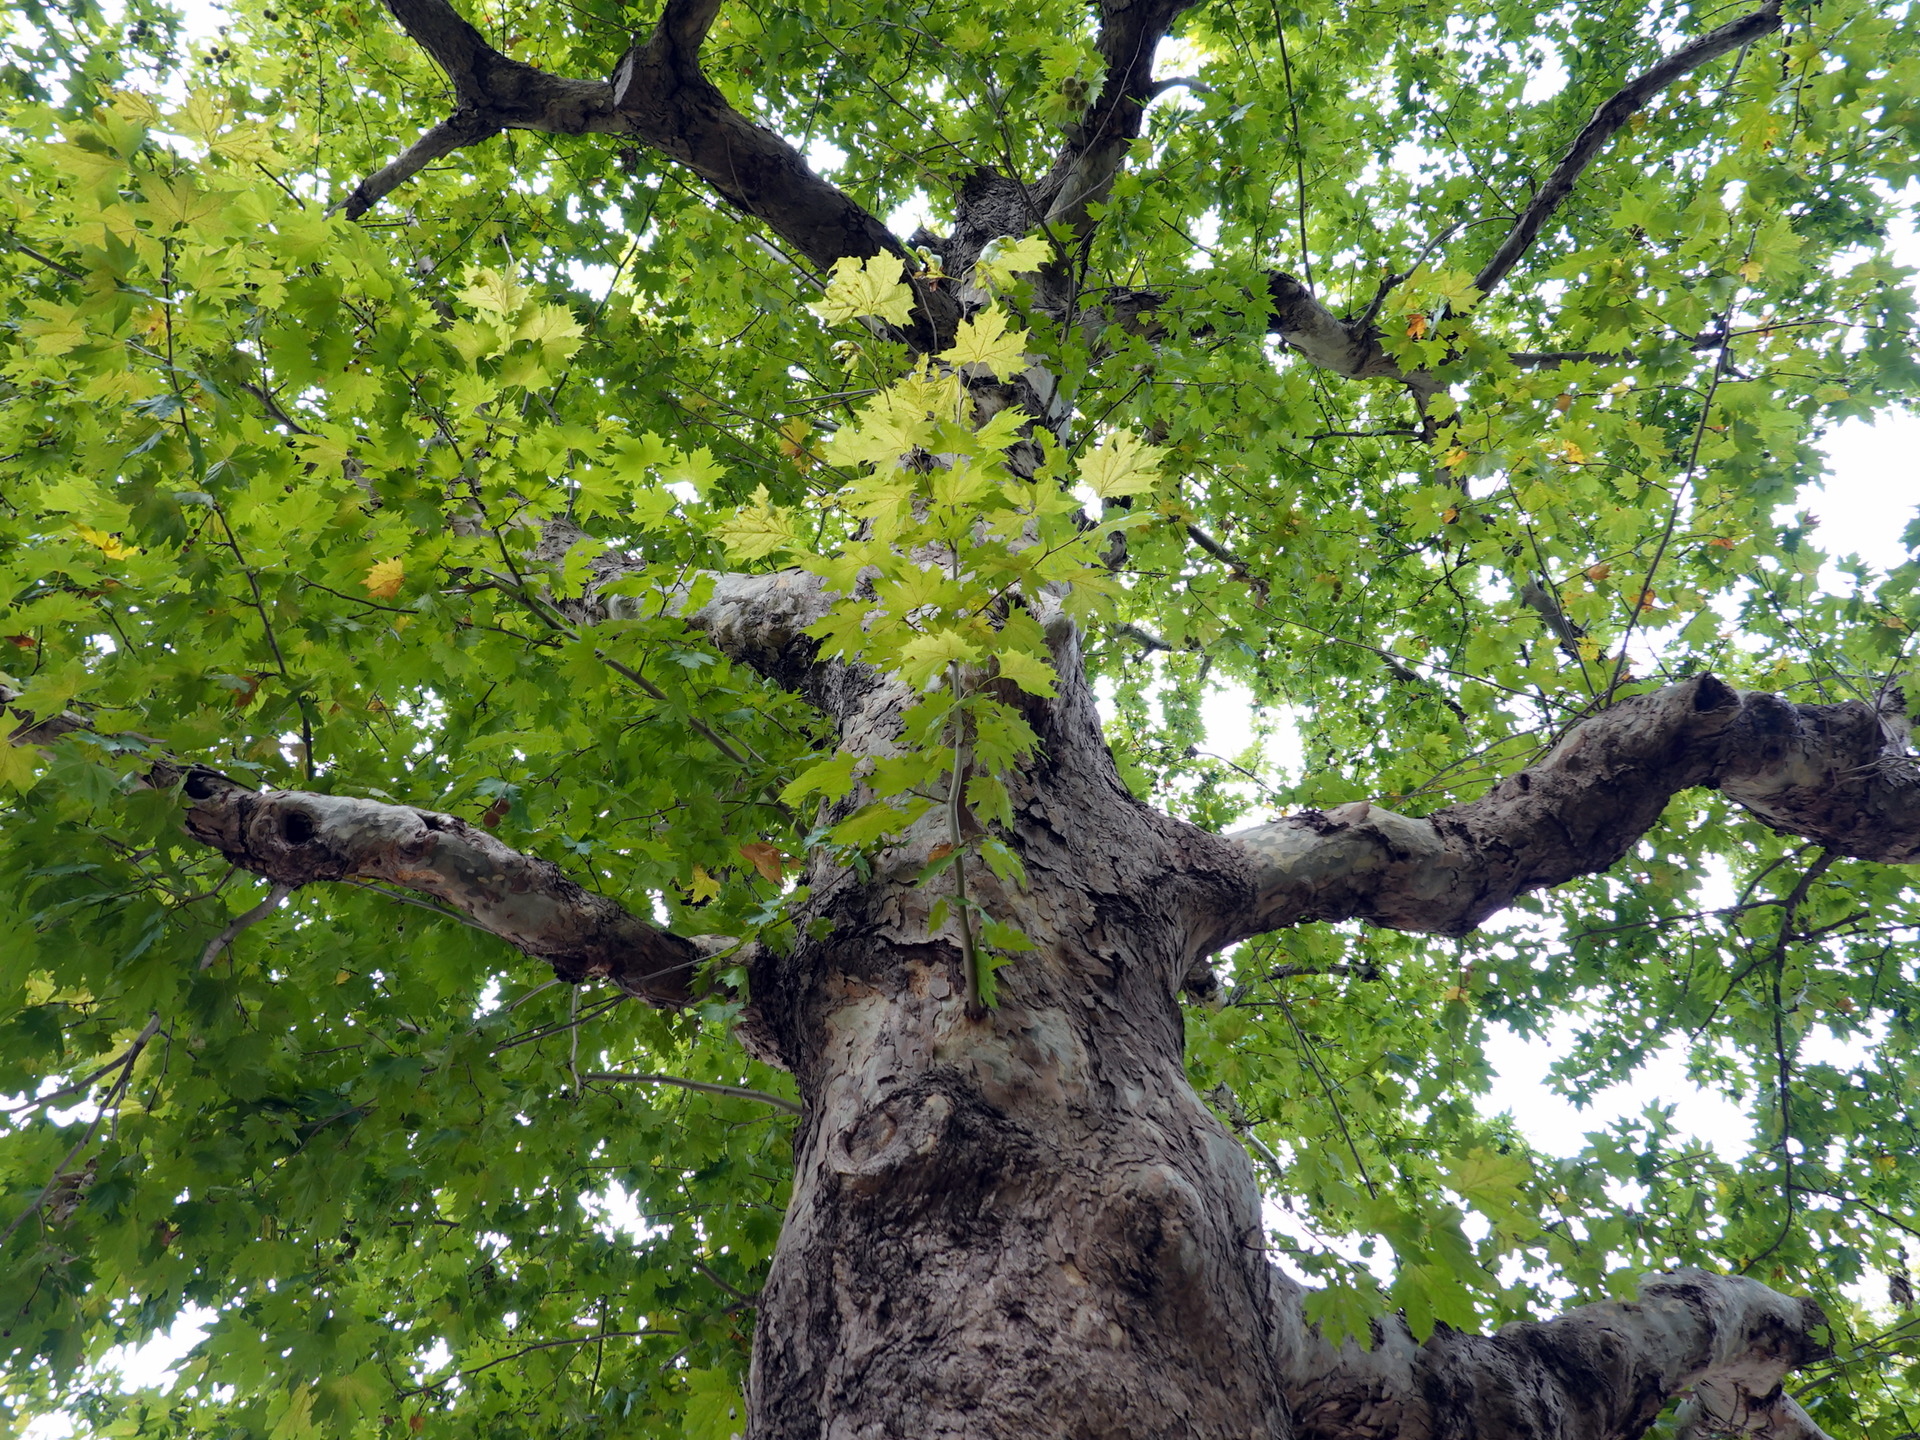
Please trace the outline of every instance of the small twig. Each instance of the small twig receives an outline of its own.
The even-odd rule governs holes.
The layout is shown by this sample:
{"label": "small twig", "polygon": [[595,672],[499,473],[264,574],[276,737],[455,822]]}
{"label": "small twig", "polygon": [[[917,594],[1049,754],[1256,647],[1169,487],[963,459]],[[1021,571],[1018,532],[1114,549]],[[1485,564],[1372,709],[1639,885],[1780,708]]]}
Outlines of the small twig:
{"label": "small twig", "polygon": [[1758,10],[1715,29],[1668,56],[1618,90],[1599,107],[1493,255],[1471,283],[1484,297],[1497,287],[1532,245],[1543,227],[1611,136],[1668,84],[1725,53],[1740,48],[1780,28],[1779,0],[1769,0]]}
{"label": "small twig", "polygon": [[578,1077],[585,1083],[629,1083],[662,1084],[696,1092],[754,1101],[797,1115],[804,1113],[803,1106],[786,1098],[753,1088],[700,1081],[659,1073],[591,1072]]}
{"label": "small twig", "polygon": [[759,1292],[748,1293],[741,1290],[727,1282],[699,1259],[690,1257],[690,1263],[704,1276],[717,1286],[724,1290],[745,1306],[757,1306]]}
{"label": "small twig", "polygon": [[81,1137],[61,1160],[33,1202],[0,1233],[0,1247],[4,1245],[25,1221],[42,1210],[74,1160],[92,1140],[102,1121],[129,1086],[134,1064],[161,1026],[160,1015],[155,1012],[118,1063],[121,1073]]}
{"label": "small twig", "polygon": [[949,662],[949,683],[956,708],[954,746],[951,779],[946,804],[955,881],[955,905],[960,932],[965,984],[965,1006],[968,1017],[975,1020],[984,1019],[986,1008],[983,997],[980,969],[981,961],[972,931],[965,884],[964,857],[966,842],[962,824],[964,776],[967,762],[965,750],[965,713],[959,709],[960,691],[960,673],[958,662]]}
{"label": "small twig", "polygon": [[251,909],[233,918],[207,946],[203,952],[197,968],[203,972],[211,968],[220,954],[244,931],[265,918],[291,894],[294,886],[276,883],[262,902]]}
{"label": "small twig", "polygon": [[469,1369],[460,1371],[441,1380],[398,1392],[395,1398],[404,1399],[442,1389],[455,1380],[468,1378],[491,1368],[543,1350],[574,1345],[595,1343],[614,1338],[644,1338],[659,1337],[678,1338],[678,1332],[651,1329],[632,1331],[598,1331],[589,1335],[539,1342]]}
{"label": "small twig", "polygon": [[572,1090],[575,1097],[579,1097],[583,1090],[578,1064],[579,1035],[578,1016],[580,988],[576,986],[569,991],[570,1015],[569,1035],[570,1043],[568,1065],[569,1072],[572,1078]]}

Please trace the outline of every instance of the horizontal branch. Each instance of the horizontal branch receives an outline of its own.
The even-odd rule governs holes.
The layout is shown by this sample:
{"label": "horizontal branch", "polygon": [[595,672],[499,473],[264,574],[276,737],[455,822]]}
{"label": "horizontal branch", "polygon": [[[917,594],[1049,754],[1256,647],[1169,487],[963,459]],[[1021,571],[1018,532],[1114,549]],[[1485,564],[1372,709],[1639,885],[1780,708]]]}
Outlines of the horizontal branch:
{"label": "horizontal branch", "polygon": [[1780,28],[1779,0],[1768,0],[1759,10],[1723,25],[1672,53],[1603,101],[1497,249],[1471,283],[1483,296],[1492,292],[1532,246],[1547,221],[1568,196],[1581,175],[1613,135],[1667,85],[1716,58]]}
{"label": "horizontal branch", "polygon": [[1895,689],[1884,691],[1882,704],[1796,705],[1766,694],[1739,694],[1712,676],[1701,676],[1619,704],[1572,730],[1541,762],[1505,780],[1481,799],[1412,819],[1362,801],[1325,813],[1310,811],[1229,836],[1247,867],[1250,899],[1243,913],[1211,917],[1226,930],[1218,944],[1307,921],[1357,919],[1403,931],[1463,935],[1522,894],[1607,869],[1626,855],[1681,789],[1712,785],[1777,830],[1813,840],[1845,856],[1893,864],[1920,864],[1920,767],[1905,752],[1906,727]]}
{"label": "horizontal branch", "polygon": [[1827,1322],[1813,1302],[1783,1296],[1757,1282],[1690,1269],[1645,1278],[1636,1302],[1607,1301],[1577,1308],[1550,1322],[1508,1324],[1494,1336],[1480,1338],[1439,1325],[1424,1344],[1417,1344],[1397,1317],[1382,1320],[1370,1350],[1349,1342],[1337,1350],[1312,1336],[1286,1368],[1297,1440],[1401,1440],[1412,1435],[1479,1440],[1637,1440],[1673,1399],[1688,1394],[1682,1416],[1695,1436],[1745,1436],[1760,1440],[1829,1440],[1781,1386],[1787,1372],[1824,1353],[1812,1334]]}
{"label": "horizontal branch", "polygon": [[689,1003],[702,950],[695,942],[658,930],[610,898],[586,890],[551,862],[514,850],[483,829],[451,815],[353,797],[298,791],[250,789],[210,770],[194,768],[183,774],[187,832],[240,867],[287,887],[354,878],[378,880],[428,895],[524,952],[551,964],[559,978],[575,982],[598,977],[651,1004],[673,1008]]}
{"label": "horizontal branch", "polygon": [[[267,916],[290,889],[315,882],[380,882],[433,899],[474,926],[549,964],[563,981],[604,978],[622,991],[660,1007],[679,1008],[694,999],[695,972],[709,945],[661,931],[607,896],[588,891],[549,861],[519,852],[482,829],[450,815],[366,799],[301,791],[252,789],[210,769],[161,759],[148,770],[147,783],[161,788],[178,784],[187,803],[184,828],[193,839],[219,850],[232,864],[275,883],[267,900],[229,923],[202,952],[203,970],[241,930]],[[43,748],[90,726],[84,717],[69,711],[41,720],[14,710],[18,722],[6,742]],[[20,699],[19,691],[0,683],[0,713]]]}
{"label": "horizontal branch", "polygon": [[1268,279],[1269,328],[1287,344],[1315,366],[1349,378],[1406,378],[1398,364],[1382,349],[1372,325],[1340,318],[1327,310],[1301,281],[1283,272],[1273,272]]}

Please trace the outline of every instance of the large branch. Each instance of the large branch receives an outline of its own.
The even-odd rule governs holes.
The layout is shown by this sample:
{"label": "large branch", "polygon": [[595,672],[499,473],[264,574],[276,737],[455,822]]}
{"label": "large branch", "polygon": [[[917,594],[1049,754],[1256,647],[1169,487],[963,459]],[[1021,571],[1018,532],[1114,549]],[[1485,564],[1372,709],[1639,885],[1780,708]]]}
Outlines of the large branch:
{"label": "large branch", "polygon": [[1484,296],[1497,287],[1529,249],[1552,214],[1571,193],[1580,176],[1616,131],[1665,87],[1689,72],[1780,27],[1779,0],[1768,0],[1759,10],[1723,25],[1670,54],[1609,97],[1599,107],[1472,283]]}
{"label": "large branch", "polygon": [[1420,1346],[1396,1317],[1381,1321],[1370,1351],[1349,1342],[1337,1350],[1312,1337],[1290,1361],[1287,1385],[1299,1440],[1638,1440],[1671,1400],[1691,1392],[1683,1410],[1695,1436],[1747,1436],[1759,1440],[1828,1440],[1781,1386],[1785,1373],[1823,1353],[1811,1334],[1826,1322],[1812,1302],[1785,1297],[1754,1281],[1684,1270],[1643,1280],[1638,1301],[1589,1304],[1551,1322],[1510,1324],[1492,1337],[1472,1336],[1441,1326]]}
{"label": "large branch", "polygon": [[[524,854],[458,817],[407,806],[314,792],[252,789],[210,769],[163,760],[152,766],[146,782],[160,787],[179,783],[187,803],[184,827],[193,838],[220,851],[232,864],[286,887],[355,879],[377,881],[430,897],[507,943],[552,965],[559,978],[575,982],[598,977],[657,1007],[678,1008],[694,999],[695,969],[707,950],[701,943],[661,931],[608,897],[586,890],[549,861]],[[42,719],[27,717],[6,738],[12,744],[46,747],[89,727],[84,717],[65,712]],[[0,683],[0,713],[19,699],[19,693]]]}
{"label": "large branch", "polygon": [[1326,309],[1303,283],[1290,274],[1275,271],[1268,278],[1269,328],[1290,347],[1315,366],[1349,378],[1409,378],[1379,344],[1379,334],[1369,322],[1336,316]]}
{"label": "large branch", "polygon": [[1775,829],[1815,841],[1843,855],[1891,864],[1920,864],[1920,768],[1905,752],[1906,727],[1894,689],[1883,692],[1883,704],[1796,705],[1766,694],[1739,694],[1712,676],[1701,676],[1619,704],[1573,730],[1539,763],[1505,780],[1481,799],[1412,819],[1362,801],[1325,813],[1311,811],[1229,836],[1248,867],[1250,900],[1243,912],[1217,917],[1226,932],[1220,943],[1307,921],[1357,919],[1404,931],[1462,935],[1524,893],[1603,871],[1619,861],[1658,819],[1671,797],[1690,786],[1715,786]]}
{"label": "large branch", "polygon": [[1151,74],[1157,48],[1175,20],[1195,0],[1103,0],[1099,7],[1101,26],[1097,47],[1104,62],[1103,85],[1090,106],[1069,132],[1048,176],[1038,185],[1047,224],[1085,233],[1091,205],[1104,202],[1133,142],[1140,135],[1147,105],[1158,92]]}
{"label": "large branch", "polygon": [[584,80],[550,74],[497,52],[446,0],[387,0],[388,8],[409,36],[441,66],[452,84],[456,105],[453,118],[431,130],[402,157],[359,185],[348,205],[356,216],[428,161],[507,128],[562,134],[600,133],[632,139],[687,167],[738,209],[763,221],[817,268],[826,269],[840,258],[909,253],[880,220],[812,171],[796,148],[738,113],[700,70],[696,54],[718,8],[718,0],[670,0],[650,38],[625,54],[610,81]]}
{"label": "large branch", "polygon": [[288,886],[352,879],[380,881],[430,896],[523,952],[550,963],[558,977],[574,983],[596,977],[654,1005],[675,1009],[693,999],[695,969],[704,954],[698,944],[643,922],[612,898],[584,889],[551,862],[517,851],[478,827],[451,815],[353,797],[297,791],[251,789],[209,770],[195,768],[184,775],[187,832],[243,869]]}

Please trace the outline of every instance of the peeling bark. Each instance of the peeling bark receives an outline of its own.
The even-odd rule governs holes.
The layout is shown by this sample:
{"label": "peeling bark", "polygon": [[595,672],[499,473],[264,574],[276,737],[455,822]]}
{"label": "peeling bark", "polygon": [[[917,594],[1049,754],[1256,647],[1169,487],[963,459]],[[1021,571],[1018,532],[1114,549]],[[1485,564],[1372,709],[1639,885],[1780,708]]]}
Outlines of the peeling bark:
{"label": "peeling bark", "polygon": [[1483,798],[1414,820],[1363,801],[1325,813],[1310,811],[1227,837],[1243,855],[1249,877],[1248,902],[1223,920],[1230,941],[1305,921],[1360,918],[1387,928],[1454,935],[1466,933],[1521,894],[1605,870],[1625,855],[1683,788],[1717,786],[1768,824],[1850,856],[1892,864],[1920,863],[1920,766],[1903,754],[1904,729],[1893,713],[1858,701],[1832,706],[1798,706],[1765,694],[1741,695],[1709,675],[1620,703],[1576,728],[1539,763],[1503,781]]}
{"label": "peeling bark", "polygon": [[1512,1324],[1490,1337],[1470,1336],[1440,1325],[1424,1345],[1416,1343],[1397,1317],[1380,1322],[1370,1351],[1350,1342],[1337,1350],[1314,1337],[1290,1367],[1287,1384],[1298,1440],[1630,1440],[1643,1434],[1674,1396],[1691,1392],[1687,1415],[1697,1434],[1762,1436],[1767,1440],[1827,1440],[1781,1386],[1785,1373],[1826,1353],[1812,1336],[1827,1323],[1817,1307],[1744,1279],[1684,1270],[1643,1279],[1638,1301],[1590,1304],[1550,1322]]}
{"label": "peeling bark", "polygon": [[698,944],[647,925],[613,899],[586,890],[550,862],[518,852],[476,826],[451,815],[364,799],[297,791],[253,790],[207,769],[193,769],[184,775],[187,832],[242,868],[288,886],[356,878],[379,880],[432,897],[508,943],[551,964],[562,980],[605,979],[625,992],[664,1008],[678,1008],[694,999],[695,970],[704,952]]}

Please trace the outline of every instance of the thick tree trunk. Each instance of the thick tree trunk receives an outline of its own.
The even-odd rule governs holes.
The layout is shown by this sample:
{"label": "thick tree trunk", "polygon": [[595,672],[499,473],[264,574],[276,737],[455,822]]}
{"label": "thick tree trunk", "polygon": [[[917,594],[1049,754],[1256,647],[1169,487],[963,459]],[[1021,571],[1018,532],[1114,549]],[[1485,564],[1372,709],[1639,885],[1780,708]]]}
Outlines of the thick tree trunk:
{"label": "thick tree trunk", "polygon": [[[1422,1345],[1389,1318],[1370,1349],[1329,1347],[1304,1324],[1299,1288],[1267,1261],[1258,1189],[1246,1154],[1186,1082],[1178,991],[1195,964],[1266,918],[1273,902],[1272,862],[1260,845],[1204,833],[1137,803],[1119,783],[1079,666],[1071,627],[1056,615],[1049,628],[1063,689],[1057,701],[1028,704],[1043,753],[1013,785],[1016,821],[1008,835],[1031,880],[1023,890],[972,871],[968,890],[1039,945],[1000,972],[1001,1004],[979,1019],[968,1016],[961,944],[952,920],[930,924],[948,881],[915,882],[948,830],[930,817],[861,879],[817,856],[799,932],[820,935],[783,955],[761,951],[751,971],[757,1035],[797,1077],[804,1099],[792,1202],[760,1307],[749,1402],[753,1440],[878,1440],[882,1437],[1254,1437],[1271,1440],[1634,1440],[1674,1397],[1692,1389],[1706,1432],[1818,1440],[1821,1433],[1779,1388],[1783,1374],[1814,1355],[1818,1311],[1753,1283],[1690,1272],[1651,1281],[1639,1304],[1602,1304],[1482,1339],[1441,1328]],[[1696,714],[1740,713],[1731,693],[1692,686],[1630,708],[1541,769],[1543,793],[1561,783],[1558,770],[1630,773],[1650,790],[1693,783]],[[812,672],[852,751],[883,754],[907,694],[893,681],[831,665]],[[1354,866],[1337,859],[1391,889],[1396,865]],[[779,631],[789,635],[812,606],[794,600]],[[1339,848],[1340,822],[1306,826]],[[695,622],[723,633],[724,605]],[[777,645],[782,667],[803,657]]]}
{"label": "thick tree trunk", "polygon": [[1097,974],[1098,987],[1075,1001],[1034,975],[983,1021],[966,1018],[956,948],[901,942],[883,922],[794,958],[815,969],[804,1088],[810,1105],[798,1148],[795,1188],[774,1270],[761,1296],[751,1401],[755,1437],[1076,1436],[1286,1437],[1274,1279],[1264,1255],[1257,1193],[1245,1154],[1205,1109],[1182,1075],[1178,1019],[1170,1002],[1138,994],[1166,933],[1148,907],[1105,908],[1084,943],[1065,943],[1022,966]]}
{"label": "thick tree trunk", "polygon": [[[809,880],[830,934],[785,956],[763,956],[752,977],[757,1008],[798,1079],[808,1107],[796,1145],[794,1196],[760,1309],[750,1400],[755,1438],[1168,1436],[1279,1440],[1289,1434],[1281,1382],[1280,1292],[1265,1257],[1258,1195],[1247,1157],[1187,1084],[1176,989],[1196,945],[1189,922],[1206,839],[1134,802],[1115,777],[1076,671],[1062,664],[1071,695],[1035,716],[1047,756],[1018,786],[1014,840],[1032,880],[1025,892],[970,871],[967,887],[1040,945],[1000,972],[1001,1004],[977,1021],[966,1013],[962,952],[950,927],[929,933],[929,909],[949,882],[915,887],[913,877],[945,830],[917,829],[868,884],[822,865]],[[892,697],[880,686],[854,730],[883,731]]]}

